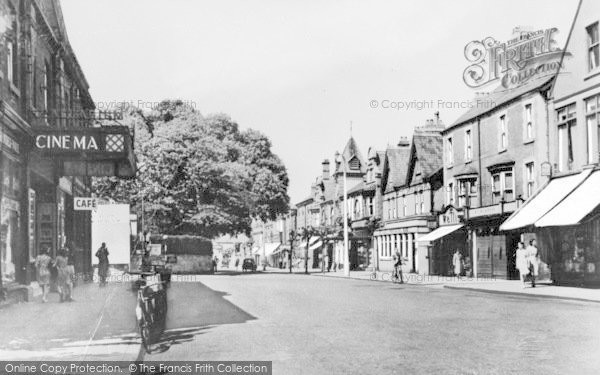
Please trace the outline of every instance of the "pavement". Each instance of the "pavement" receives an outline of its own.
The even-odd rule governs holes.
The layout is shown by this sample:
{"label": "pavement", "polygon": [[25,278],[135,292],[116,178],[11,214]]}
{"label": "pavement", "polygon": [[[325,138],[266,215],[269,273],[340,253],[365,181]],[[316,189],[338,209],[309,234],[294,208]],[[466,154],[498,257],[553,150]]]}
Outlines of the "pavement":
{"label": "pavement", "polygon": [[486,294],[466,289],[450,289],[443,284],[374,282],[336,276],[322,277],[315,273],[306,276],[302,272],[291,274],[277,270],[268,272],[244,273],[225,270],[213,275],[193,275],[174,279],[168,291],[169,309],[165,333],[150,353],[142,349],[134,315],[135,295],[126,283],[113,283],[102,289],[96,283],[75,287],[74,303],[59,303],[57,294],[51,294],[49,303],[43,304],[37,301],[12,305],[1,309],[0,359],[109,360],[273,360],[273,374],[361,374],[365,373],[488,374],[526,373],[531,374],[600,374],[600,320],[600,304],[580,301],[535,298],[525,295]]}
{"label": "pavement", "polygon": [[[551,281],[542,281],[537,283],[534,289],[528,281],[524,287],[520,280],[508,280],[493,278],[475,278],[463,276],[458,277],[450,276],[424,275],[413,273],[405,273],[402,278],[405,284],[454,289],[460,289],[480,292],[500,294],[521,295],[538,298],[551,298],[567,300],[574,300],[600,303],[600,289],[583,288],[552,285]],[[322,272],[321,269],[309,269],[309,275],[336,278],[347,278],[367,281],[392,282],[392,272],[351,271],[348,277],[341,271]],[[282,270],[268,267],[267,272],[282,273],[290,272],[288,270]]]}

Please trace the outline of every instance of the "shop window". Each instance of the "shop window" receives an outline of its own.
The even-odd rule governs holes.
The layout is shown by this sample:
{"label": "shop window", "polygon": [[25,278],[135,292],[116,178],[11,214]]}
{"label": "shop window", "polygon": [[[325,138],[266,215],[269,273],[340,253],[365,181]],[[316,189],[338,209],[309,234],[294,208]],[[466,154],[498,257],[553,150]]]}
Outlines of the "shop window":
{"label": "shop window", "polygon": [[598,27],[598,21],[586,28],[587,35],[588,55],[588,71],[592,71],[598,68],[600,64],[599,36]]}

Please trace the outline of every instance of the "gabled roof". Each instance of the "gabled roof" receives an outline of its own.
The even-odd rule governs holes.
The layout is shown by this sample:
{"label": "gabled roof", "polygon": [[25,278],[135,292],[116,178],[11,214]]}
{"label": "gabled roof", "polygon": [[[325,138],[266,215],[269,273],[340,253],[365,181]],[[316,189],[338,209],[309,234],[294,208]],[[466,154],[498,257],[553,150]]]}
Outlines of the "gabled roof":
{"label": "gabled roof", "polygon": [[511,89],[506,89],[501,85],[498,87],[487,96],[477,98],[472,102],[472,106],[467,112],[462,115],[451,125],[447,127],[444,131],[445,132],[487,113],[495,111],[501,106],[521,96],[530,92],[543,89],[547,84],[548,86],[555,77],[557,72],[553,72],[536,78],[519,87]]}
{"label": "gabled roof", "polygon": [[382,184],[384,192],[393,191],[394,189],[405,185],[408,171],[408,163],[411,149],[408,147],[393,147],[387,149],[386,152],[383,171],[383,179]]}
{"label": "gabled roof", "polygon": [[[365,160],[362,156],[357,144],[353,137],[350,137],[342,153],[343,156],[346,163],[344,167],[347,173],[359,173],[363,174],[366,173],[366,164]],[[354,171],[350,169],[350,163],[355,157],[360,163],[360,171]],[[337,164],[336,167],[335,173],[342,173],[343,170],[341,164]]]}
{"label": "gabled roof", "polygon": [[407,173],[407,184],[409,184],[412,177],[412,172],[414,168],[420,169],[421,175],[423,179],[429,178],[443,168],[443,139],[440,133],[424,133],[422,134],[415,134],[413,137],[413,143],[411,149],[411,153],[409,167],[409,173]]}

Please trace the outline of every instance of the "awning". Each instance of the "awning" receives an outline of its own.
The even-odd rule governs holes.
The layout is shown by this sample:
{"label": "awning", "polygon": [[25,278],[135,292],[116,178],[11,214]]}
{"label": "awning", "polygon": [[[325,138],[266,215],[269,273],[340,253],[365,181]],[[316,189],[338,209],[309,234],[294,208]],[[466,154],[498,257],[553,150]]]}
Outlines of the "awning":
{"label": "awning", "polygon": [[575,225],[579,223],[600,204],[600,194],[598,194],[600,187],[600,171],[594,171],[589,177],[561,202],[535,223],[536,227],[560,226]]}
{"label": "awning", "polygon": [[516,229],[532,225],[543,216],[558,204],[589,176],[592,170],[587,170],[578,174],[553,179],[543,188],[536,193],[533,197],[526,201],[524,205],[516,211],[499,227],[503,231]]}
{"label": "awning", "polygon": [[423,236],[416,239],[417,242],[428,242],[436,240],[445,236],[463,227],[463,224],[456,224],[452,225],[442,226],[427,234]]}
{"label": "awning", "polygon": [[322,242],[323,241],[319,240],[318,241],[314,243],[310,246],[310,250],[315,250],[321,247],[322,246]]}
{"label": "awning", "polygon": [[281,243],[277,242],[273,243],[265,243],[264,246],[264,251],[265,256],[269,256],[275,253],[276,250],[280,247]]}

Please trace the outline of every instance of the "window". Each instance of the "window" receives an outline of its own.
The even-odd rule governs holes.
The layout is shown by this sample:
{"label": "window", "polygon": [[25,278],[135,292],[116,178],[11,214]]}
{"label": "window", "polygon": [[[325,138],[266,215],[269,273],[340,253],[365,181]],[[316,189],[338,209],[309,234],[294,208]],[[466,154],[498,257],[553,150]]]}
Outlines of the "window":
{"label": "window", "polygon": [[600,109],[599,105],[600,99],[600,94],[585,100],[587,136],[587,160],[588,164],[594,163],[596,159],[595,147],[598,148],[598,143],[594,144],[594,139],[596,136],[596,142],[600,141],[600,125],[599,121],[600,117]]}
{"label": "window", "polygon": [[424,193],[422,190],[420,193],[421,200],[420,198],[421,209],[422,210],[420,210],[422,214],[425,213],[425,206]]}
{"label": "window", "polygon": [[508,170],[495,172],[492,176],[492,183],[493,203],[496,204],[500,202],[504,197],[504,201],[509,202],[514,200],[514,182],[512,169]]}
{"label": "window", "polygon": [[14,81],[14,75],[15,75],[13,63],[13,58],[15,54],[14,47],[14,45],[12,41],[8,41],[7,46],[7,77],[9,82],[13,83]]}
{"label": "window", "polygon": [[420,212],[420,198],[417,192],[414,193],[415,207],[415,215],[418,215]]}
{"label": "window", "polygon": [[526,197],[528,198],[532,196],[534,191],[535,185],[534,163],[530,161],[530,163],[525,164],[525,169],[526,191]]}
{"label": "window", "polygon": [[373,216],[374,214],[374,210],[373,197],[369,197],[368,204],[368,210],[369,216]]}
{"label": "window", "polygon": [[453,164],[453,142],[451,137],[447,139],[446,148],[446,156],[447,162],[449,165]]}
{"label": "window", "polygon": [[592,71],[598,68],[600,61],[599,41],[598,32],[598,22],[586,27],[587,34],[588,56],[588,70]]}
{"label": "window", "polygon": [[572,133],[573,129],[576,125],[576,107],[574,103],[557,110],[557,119],[559,132],[558,137],[559,144],[558,147],[559,152],[558,159],[558,170],[562,171],[566,169],[572,169],[574,160]]}
{"label": "window", "polygon": [[329,221],[329,225],[333,225],[334,209],[332,206],[330,209],[330,214],[328,219]]}
{"label": "window", "polygon": [[392,208],[393,218],[397,218],[398,217],[397,202],[397,198],[395,197],[393,198],[392,199],[393,206]]}
{"label": "window", "polygon": [[471,134],[471,130],[469,129],[465,131],[465,157],[467,161],[471,161],[472,159],[472,151]]}
{"label": "window", "polygon": [[454,185],[451,181],[448,185],[447,193],[447,197],[446,200],[448,204],[454,206]]}
{"label": "window", "polygon": [[9,82],[15,85],[17,84],[18,72],[18,48],[16,36],[17,34],[17,25],[16,21],[17,17],[16,12],[11,7],[10,12],[10,19],[11,24],[10,26],[11,32],[7,34],[6,42],[7,54],[6,65],[7,63],[7,78]]}
{"label": "window", "polygon": [[405,195],[403,195],[403,216],[407,216],[407,200]]}
{"label": "window", "polygon": [[458,207],[464,207],[468,205],[470,206],[473,198],[477,196],[477,179],[473,178],[464,179],[458,180],[459,189],[458,200]]}
{"label": "window", "polygon": [[43,109],[47,112],[49,108],[49,92],[50,80],[49,75],[50,69],[48,63],[44,63],[43,76],[43,85],[42,89],[43,101]]}
{"label": "window", "polygon": [[507,136],[506,121],[506,117],[507,116],[503,115],[500,118],[500,129],[499,150],[501,151],[506,150],[507,146]]}
{"label": "window", "polygon": [[533,133],[532,112],[532,105],[530,104],[526,104],[525,107],[525,140],[529,140],[533,139]]}

